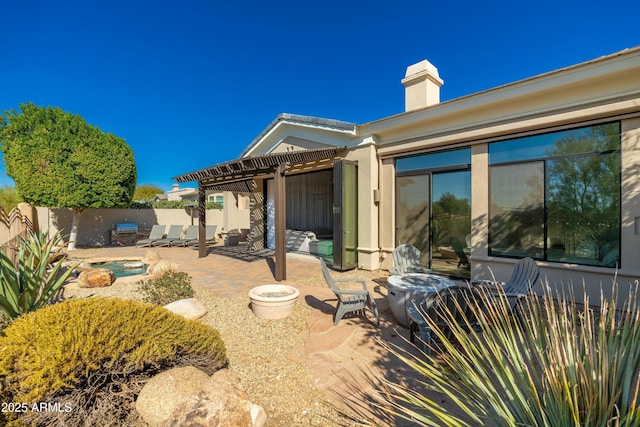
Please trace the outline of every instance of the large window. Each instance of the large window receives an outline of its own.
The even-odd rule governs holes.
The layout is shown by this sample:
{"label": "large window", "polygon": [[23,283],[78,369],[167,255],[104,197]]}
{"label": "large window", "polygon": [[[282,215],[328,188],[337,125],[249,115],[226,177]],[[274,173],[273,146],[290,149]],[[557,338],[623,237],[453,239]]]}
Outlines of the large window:
{"label": "large window", "polygon": [[490,255],[497,256],[522,257],[527,256],[542,260],[612,267],[619,266],[620,230],[620,124],[616,122],[493,143],[489,145],[490,177],[490,204],[489,215]]}

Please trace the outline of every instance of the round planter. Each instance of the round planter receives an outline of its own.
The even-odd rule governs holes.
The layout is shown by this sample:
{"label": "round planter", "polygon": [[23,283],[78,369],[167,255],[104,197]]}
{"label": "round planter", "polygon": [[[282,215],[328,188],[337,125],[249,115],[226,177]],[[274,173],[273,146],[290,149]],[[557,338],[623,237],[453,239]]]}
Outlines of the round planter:
{"label": "round planter", "polygon": [[251,306],[255,316],[261,319],[279,319],[288,317],[293,313],[297,299],[299,295],[299,291],[294,287],[286,285],[274,284],[269,285],[264,285],[253,288],[249,291],[249,295],[251,302]]}

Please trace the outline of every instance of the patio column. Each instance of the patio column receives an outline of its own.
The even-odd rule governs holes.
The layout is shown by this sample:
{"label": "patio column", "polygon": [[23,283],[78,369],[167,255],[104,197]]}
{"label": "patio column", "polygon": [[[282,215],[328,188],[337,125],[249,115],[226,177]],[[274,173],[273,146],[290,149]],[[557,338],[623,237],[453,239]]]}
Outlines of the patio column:
{"label": "patio column", "polygon": [[201,180],[198,183],[198,204],[199,226],[199,258],[202,258],[206,256],[206,199],[205,194],[206,192],[203,186]]}
{"label": "patio column", "polygon": [[275,207],[275,280],[278,281],[286,280],[286,197],[285,172],[289,165],[288,163],[280,163],[275,170],[274,185]]}

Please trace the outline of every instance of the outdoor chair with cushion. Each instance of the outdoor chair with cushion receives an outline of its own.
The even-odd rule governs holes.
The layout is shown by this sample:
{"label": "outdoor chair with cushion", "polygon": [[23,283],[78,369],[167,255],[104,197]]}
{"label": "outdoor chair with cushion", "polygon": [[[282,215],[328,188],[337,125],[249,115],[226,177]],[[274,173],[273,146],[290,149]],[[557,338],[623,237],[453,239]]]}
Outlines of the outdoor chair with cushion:
{"label": "outdoor chair with cushion", "polygon": [[[345,314],[354,312],[366,317],[366,309],[368,308],[373,314],[375,318],[375,325],[379,327],[379,314],[377,306],[374,299],[370,294],[366,286],[366,281],[362,279],[333,279],[323,258],[319,258],[325,280],[338,299],[338,302],[334,319],[334,325],[338,324]],[[341,289],[337,283],[346,283],[348,282],[356,282],[361,284],[362,289],[352,290]]]}
{"label": "outdoor chair with cushion", "polygon": [[[215,243],[215,237],[217,229],[217,225],[206,225],[205,230],[205,245],[209,246],[210,245]],[[187,245],[193,248],[197,248],[199,245],[199,237],[197,236],[193,239]]]}
{"label": "outdoor chair with cushion", "polygon": [[[532,258],[526,257],[518,261],[514,266],[510,279],[506,282],[502,282],[487,280],[476,280],[471,282],[471,286],[482,286],[495,293],[500,289],[507,300],[509,307],[514,314],[518,316],[517,306],[522,298],[528,296],[537,280],[539,276],[539,269],[536,263]],[[495,298],[499,297],[496,293]]]}
{"label": "outdoor chair with cushion", "polygon": [[431,269],[421,266],[420,265],[420,250],[409,244],[401,244],[393,250],[392,254],[394,263],[394,267],[390,268],[389,271],[392,275],[397,275],[409,273],[431,273]]}
{"label": "outdoor chair with cushion", "polygon": [[170,246],[173,241],[179,240],[182,234],[183,226],[181,225],[171,225],[167,234],[165,238],[157,240],[151,244],[156,247],[166,246]]}
{"label": "outdoor chair with cushion", "polygon": [[198,238],[198,233],[199,225],[189,225],[186,230],[185,235],[181,238],[170,242],[170,246],[185,246],[189,244],[193,240]]}
{"label": "outdoor chair with cushion", "polygon": [[153,225],[150,234],[148,238],[136,241],[136,247],[140,247],[151,246],[154,242],[163,238],[166,226],[164,225]]}
{"label": "outdoor chair with cushion", "polygon": [[420,302],[414,301],[407,308],[409,319],[410,342],[415,343],[417,337],[425,353],[430,355],[432,349],[440,348],[438,335],[428,324],[426,318],[428,317],[449,342],[455,342],[455,334],[451,327],[452,321],[461,326],[463,330],[470,330],[475,324],[475,318],[470,303],[471,299],[469,294],[470,290],[467,286],[451,286],[428,296]]}

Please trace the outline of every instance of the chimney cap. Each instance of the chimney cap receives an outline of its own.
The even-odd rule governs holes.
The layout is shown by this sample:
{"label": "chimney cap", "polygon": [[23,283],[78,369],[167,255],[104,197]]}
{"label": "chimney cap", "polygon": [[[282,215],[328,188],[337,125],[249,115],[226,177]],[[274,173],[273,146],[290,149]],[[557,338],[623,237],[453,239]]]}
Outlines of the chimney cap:
{"label": "chimney cap", "polygon": [[405,77],[401,82],[406,86],[412,84],[417,80],[423,80],[426,78],[437,84],[438,86],[442,86],[444,82],[439,76],[437,68],[426,59],[415,64],[408,66],[406,70]]}

